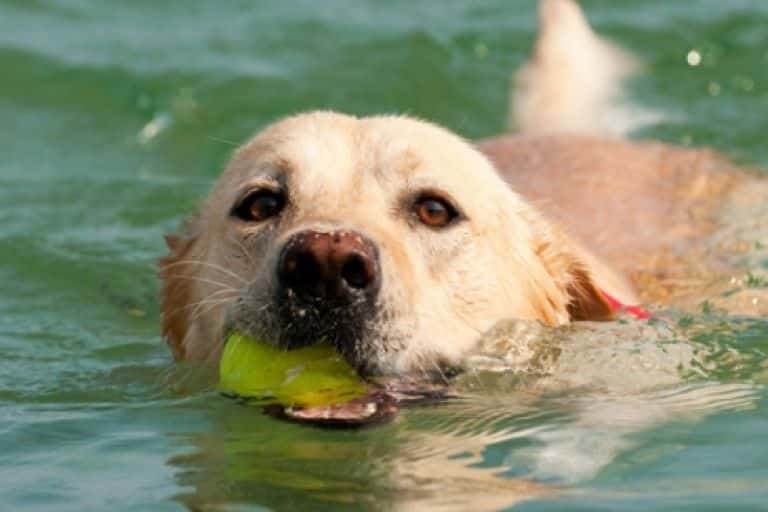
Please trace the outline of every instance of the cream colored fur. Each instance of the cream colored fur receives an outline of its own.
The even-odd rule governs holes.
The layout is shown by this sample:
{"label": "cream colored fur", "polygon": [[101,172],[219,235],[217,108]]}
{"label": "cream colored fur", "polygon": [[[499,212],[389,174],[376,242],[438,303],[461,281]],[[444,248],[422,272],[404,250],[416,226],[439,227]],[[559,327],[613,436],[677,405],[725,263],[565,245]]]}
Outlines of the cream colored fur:
{"label": "cream colored fur", "polygon": [[[381,261],[382,285],[370,331],[362,341],[370,366],[380,373],[439,370],[460,361],[487,329],[508,318],[535,320],[554,326],[577,320],[606,320],[615,316],[603,297],[603,291],[630,305],[640,301],[627,275],[682,282],[671,265],[685,260],[677,251],[694,245],[713,229],[719,198],[744,177],[716,154],[659,145],[646,145],[582,136],[543,136],[538,133],[570,131],[616,135],[626,130],[615,107],[622,81],[638,68],[635,59],[594,35],[574,0],[541,0],[541,32],[533,59],[520,71],[513,107],[515,123],[526,134],[496,138],[475,145],[434,124],[402,116],[357,117],[331,112],[313,112],[286,118],[264,129],[235,153],[198,215],[189,220],[183,235],[168,238],[171,253],[161,261],[163,330],[176,358],[217,363],[227,330],[242,330],[270,341],[281,331],[272,312],[276,286],[276,259],[285,242],[299,230],[357,230],[377,246]],[[267,183],[285,188],[290,202],[279,218],[251,225],[233,221],[229,213],[243,191]],[[454,201],[467,219],[445,230],[433,230],[414,222],[405,200],[424,190],[439,191]],[[646,284],[644,297],[662,297]]]}
{"label": "cream colored fur", "polygon": [[[371,363],[383,374],[436,369],[439,364],[456,364],[485,330],[504,318],[535,319],[552,326],[567,323],[574,314],[608,318],[611,313],[590,277],[592,257],[578,257],[583,251],[504,183],[487,159],[471,145],[450,132],[427,122],[396,116],[360,118],[329,112],[316,112],[291,117],[270,126],[237,152],[195,220],[191,221],[184,239],[175,241],[173,253],[163,262],[165,330],[178,358],[216,362],[222,346],[225,328],[237,328],[268,339],[275,333],[274,319],[258,316],[273,298],[275,261],[287,238],[301,230],[355,229],[372,240],[379,248],[384,282],[377,307],[386,312],[375,327],[376,338],[369,339]],[[250,225],[234,221],[227,214],[243,190],[276,180],[286,184],[291,203],[279,220]],[[454,199],[468,220],[439,232],[414,223],[402,200],[423,190],[438,190]]]}

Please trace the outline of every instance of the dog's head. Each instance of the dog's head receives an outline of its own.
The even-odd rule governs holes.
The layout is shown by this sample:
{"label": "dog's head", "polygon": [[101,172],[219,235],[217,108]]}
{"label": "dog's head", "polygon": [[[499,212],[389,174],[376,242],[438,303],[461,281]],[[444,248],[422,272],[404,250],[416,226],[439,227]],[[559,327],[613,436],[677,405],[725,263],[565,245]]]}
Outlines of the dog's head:
{"label": "dog's head", "polygon": [[504,318],[534,319],[554,326],[575,319],[604,319],[612,314],[568,240],[504,183],[484,156],[462,139],[432,124],[403,117],[357,118],[322,111],[288,118],[267,128],[237,152],[198,215],[189,221],[184,235],[168,238],[171,251],[162,261],[164,333],[178,358],[217,361],[227,332],[232,329],[287,348],[328,340],[352,364],[366,373],[429,372],[456,362],[489,327]]}

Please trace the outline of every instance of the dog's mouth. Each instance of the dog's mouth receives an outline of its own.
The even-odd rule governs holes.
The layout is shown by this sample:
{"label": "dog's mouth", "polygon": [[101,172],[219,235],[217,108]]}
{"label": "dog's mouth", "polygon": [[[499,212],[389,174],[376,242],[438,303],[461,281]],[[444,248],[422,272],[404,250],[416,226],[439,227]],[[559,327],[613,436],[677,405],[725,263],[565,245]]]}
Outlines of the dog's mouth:
{"label": "dog's mouth", "polygon": [[379,309],[368,301],[340,302],[325,299],[299,300],[288,294],[283,294],[276,302],[276,321],[277,327],[274,339],[276,345],[287,350],[292,350],[322,343],[330,344],[362,376],[367,377],[376,374],[375,355],[381,344],[376,341],[379,336],[373,326]]}
{"label": "dog's mouth", "polygon": [[[398,349],[386,337],[386,333],[378,333],[374,326],[380,324],[377,312],[366,303],[341,305],[330,302],[313,303],[285,300],[273,302],[268,318],[264,313],[253,323],[233,322],[227,330],[227,337],[239,333],[277,349],[283,354],[297,354],[325,349],[332,359],[334,353],[347,363],[347,370],[353,372],[362,387],[355,395],[345,394],[341,400],[324,403],[299,403],[289,400],[255,400],[232,393],[227,393],[263,407],[265,412],[280,419],[322,427],[335,428],[358,428],[387,422],[395,417],[401,406],[437,402],[449,396],[450,371],[397,374],[383,370],[381,360],[389,352]],[[300,364],[285,373],[293,378],[293,370],[305,365]],[[321,393],[334,390],[317,388],[311,390]],[[253,364],[254,373],[264,369],[259,365]],[[337,367],[338,372],[348,375],[342,368]]]}
{"label": "dog's mouth", "polygon": [[237,399],[244,403],[261,407],[265,413],[280,419],[325,428],[360,428],[384,423],[394,419],[402,406],[432,404],[452,397],[449,390],[450,382],[444,378],[438,381],[424,375],[392,377],[360,377],[350,366],[343,363],[332,346],[314,346],[285,351],[257,340],[238,334],[231,334],[227,340],[220,368],[220,391],[226,396]]}
{"label": "dog's mouth", "polygon": [[364,395],[342,403],[307,407],[293,407],[275,403],[263,407],[266,413],[277,418],[297,423],[324,428],[360,428],[378,425],[393,420],[402,406],[425,406],[456,398],[447,382],[438,383],[407,379],[387,379],[371,383],[369,389]]}

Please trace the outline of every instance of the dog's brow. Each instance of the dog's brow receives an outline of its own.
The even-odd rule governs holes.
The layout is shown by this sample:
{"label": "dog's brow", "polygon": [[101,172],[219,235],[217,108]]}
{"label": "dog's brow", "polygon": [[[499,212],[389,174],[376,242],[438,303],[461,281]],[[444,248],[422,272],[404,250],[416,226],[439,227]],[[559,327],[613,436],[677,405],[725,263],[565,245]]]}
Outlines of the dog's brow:
{"label": "dog's brow", "polygon": [[410,148],[394,151],[388,155],[380,155],[376,169],[384,176],[391,175],[392,172],[402,175],[405,179],[409,179],[415,175],[424,165],[423,161],[414,149]]}
{"label": "dog's brow", "polygon": [[422,165],[423,163],[417,152],[410,148],[409,148],[402,151],[397,157],[398,164],[403,173],[410,175],[414,174]]}
{"label": "dog's brow", "polygon": [[294,162],[282,156],[275,156],[274,158],[268,159],[257,165],[257,175],[255,179],[249,180],[251,183],[262,184],[277,186],[284,186],[288,180],[288,176],[296,173],[297,167]]}
{"label": "dog's brow", "polygon": [[265,187],[273,189],[280,189],[286,186],[287,181],[285,171],[269,166],[269,170],[255,176],[243,182],[240,187],[240,193],[244,194],[255,189]]}
{"label": "dog's brow", "polygon": [[278,171],[283,174],[292,174],[296,172],[297,166],[291,160],[286,157],[282,156],[276,156],[272,162],[271,166]]}

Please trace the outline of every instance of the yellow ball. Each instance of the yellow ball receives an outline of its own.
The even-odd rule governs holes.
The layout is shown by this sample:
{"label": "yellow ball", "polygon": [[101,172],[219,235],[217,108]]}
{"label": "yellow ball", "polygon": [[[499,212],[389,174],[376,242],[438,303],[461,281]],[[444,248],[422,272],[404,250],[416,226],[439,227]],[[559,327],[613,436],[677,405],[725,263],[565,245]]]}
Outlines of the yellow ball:
{"label": "yellow ball", "polygon": [[225,392],[248,398],[254,398],[278,403],[288,407],[313,407],[340,404],[365,395],[366,385],[351,366],[329,344],[318,344],[293,350],[281,349],[270,344],[249,338],[240,334],[233,334],[228,337],[220,363],[220,389]]}

